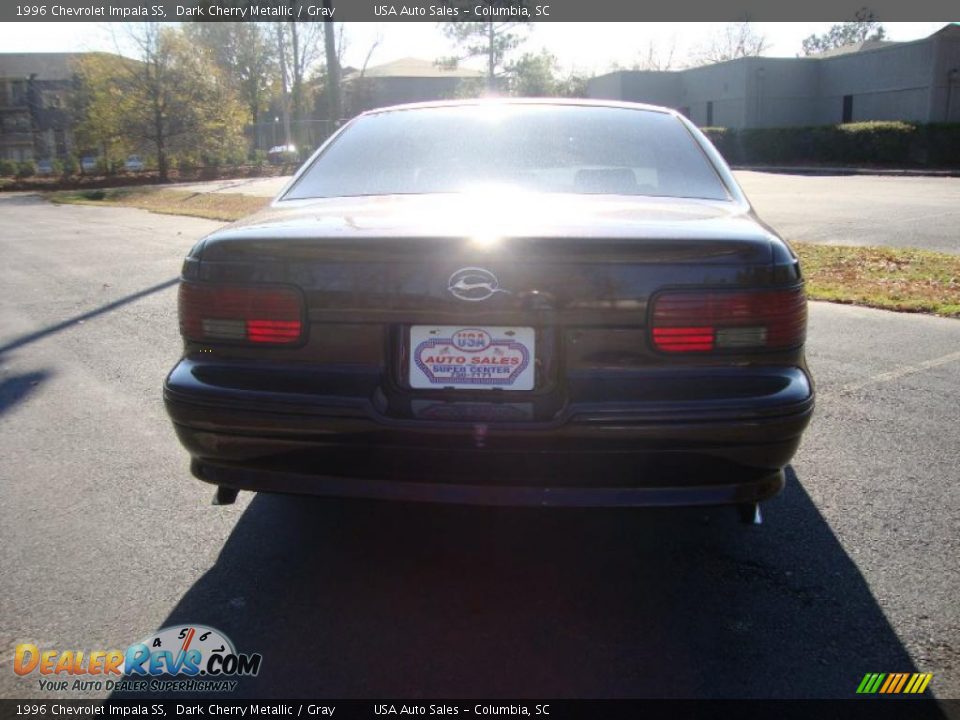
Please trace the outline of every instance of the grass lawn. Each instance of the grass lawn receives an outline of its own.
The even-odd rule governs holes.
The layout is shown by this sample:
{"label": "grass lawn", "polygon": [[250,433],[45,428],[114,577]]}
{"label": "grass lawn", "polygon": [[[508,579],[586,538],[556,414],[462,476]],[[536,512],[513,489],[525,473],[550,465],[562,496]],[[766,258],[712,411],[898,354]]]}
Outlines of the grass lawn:
{"label": "grass lawn", "polygon": [[110,189],[52,192],[47,197],[54,203],[133,207],[158,213],[190,216],[227,221],[237,220],[261,209],[270,202],[270,198],[257,197],[236,193],[200,193],[173,189],[135,188]]}
{"label": "grass lawn", "polygon": [[[960,256],[910,249],[846,246],[794,243],[794,247],[800,256],[810,299],[860,305],[897,311],[929,313],[950,317],[960,317]],[[198,193],[173,189],[140,188],[54,192],[48,196],[52,202],[79,204],[134,207],[160,213],[192,216],[228,221],[242,218],[266,206],[270,199],[234,193]]]}
{"label": "grass lawn", "polygon": [[794,247],[800,257],[807,284],[807,296],[812,299],[852,304],[906,312],[921,312],[960,318],[960,256],[912,249],[897,248],[841,246],[795,243]]}

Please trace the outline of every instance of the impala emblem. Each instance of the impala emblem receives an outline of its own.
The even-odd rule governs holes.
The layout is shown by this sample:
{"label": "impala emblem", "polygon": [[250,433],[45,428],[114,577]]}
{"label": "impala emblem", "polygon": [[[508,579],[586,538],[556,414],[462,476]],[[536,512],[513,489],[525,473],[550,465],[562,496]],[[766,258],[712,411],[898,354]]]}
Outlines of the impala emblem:
{"label": "impala emblem", "polygon": [[485,300],[497,293],[509,293],[509,291],[501,289],[497,277],[491,272],[485,269],[476,267],[466,267],[455,271],[450,277],[448,284],[448,291],[459,299],[470,302],[477,302]]}

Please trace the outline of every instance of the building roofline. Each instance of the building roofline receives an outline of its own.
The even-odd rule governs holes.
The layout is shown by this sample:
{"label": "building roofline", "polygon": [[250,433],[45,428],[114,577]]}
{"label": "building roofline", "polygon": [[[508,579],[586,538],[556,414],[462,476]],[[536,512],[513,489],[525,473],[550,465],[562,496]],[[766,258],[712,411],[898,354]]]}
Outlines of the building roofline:
{"label": "building roofline", "polygon": [[758,56],[743,57],[709,64],[673,70],[634,70],[626,69],[616,70],[600,75],[593,76],[588,81],[620,75],[656,74],[661,75],[682,74],[686,72],[721,66],[725,66],[735,63],[753,62],[812,61],[821,62],[861,56],[865,54],[895,50],[907,46],[915,45],[931,41],[954,28],[960,29],[960,23],[950,22],[926,37],[905,41],[892,41],[877,46],[840,54],[826,55],[819,54],[815,55],[790,57]]}
{"label": "building roofline", "polygon": [[75,74],[73,63],[82,58],[104,56],[131,60],[121,55],[105,51],[76,51],[72,52],[0,52],[0,77],[11,79],[29,79],[35,75],[39,81],[61,82],[69,80]]}

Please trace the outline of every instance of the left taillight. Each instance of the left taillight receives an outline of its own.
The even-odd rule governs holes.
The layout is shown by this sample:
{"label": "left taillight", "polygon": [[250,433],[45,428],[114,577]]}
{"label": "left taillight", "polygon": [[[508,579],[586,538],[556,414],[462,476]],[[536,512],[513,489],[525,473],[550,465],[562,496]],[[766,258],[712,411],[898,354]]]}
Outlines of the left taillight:
{"label": "left taillight", "polygon": [[288,345],[300,342],[303,330],[303,305],[301,293],[290,287],[228,285],[197,283],[184,281],[180,283],[178,303],[181,334],[185,339],[200,342],[230,341],[257,344]]}

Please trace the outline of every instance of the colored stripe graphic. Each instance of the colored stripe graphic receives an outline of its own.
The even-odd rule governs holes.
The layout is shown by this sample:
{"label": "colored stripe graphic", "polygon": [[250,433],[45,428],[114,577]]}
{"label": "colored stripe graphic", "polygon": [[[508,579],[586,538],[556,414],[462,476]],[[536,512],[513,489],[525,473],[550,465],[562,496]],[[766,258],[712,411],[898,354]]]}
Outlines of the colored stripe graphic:
{"label": "colored stripe graphic", "polygon": [[909,676],[909,673],[901,673],[900,679],[895,688],[892,689],[892,692],[896,693],[900,693]]}
{"label": "colored stripe graphic", "polygon": [[864,694],[871,694],[876,692],[880,682],[885,675],[876,673],[868,673],[864,678],[857,690],[857,693]]}
{"label": "colored stripe graphic", "polygon": [[856,689],[856,694],[923,694],[933,677],[931,673],[866,673]]}
{"label": "colored stripe graphic", "polygon": [[932,678],[932,674],[926,673],[913,674],[903,693],[918,694],[923,693]]}

